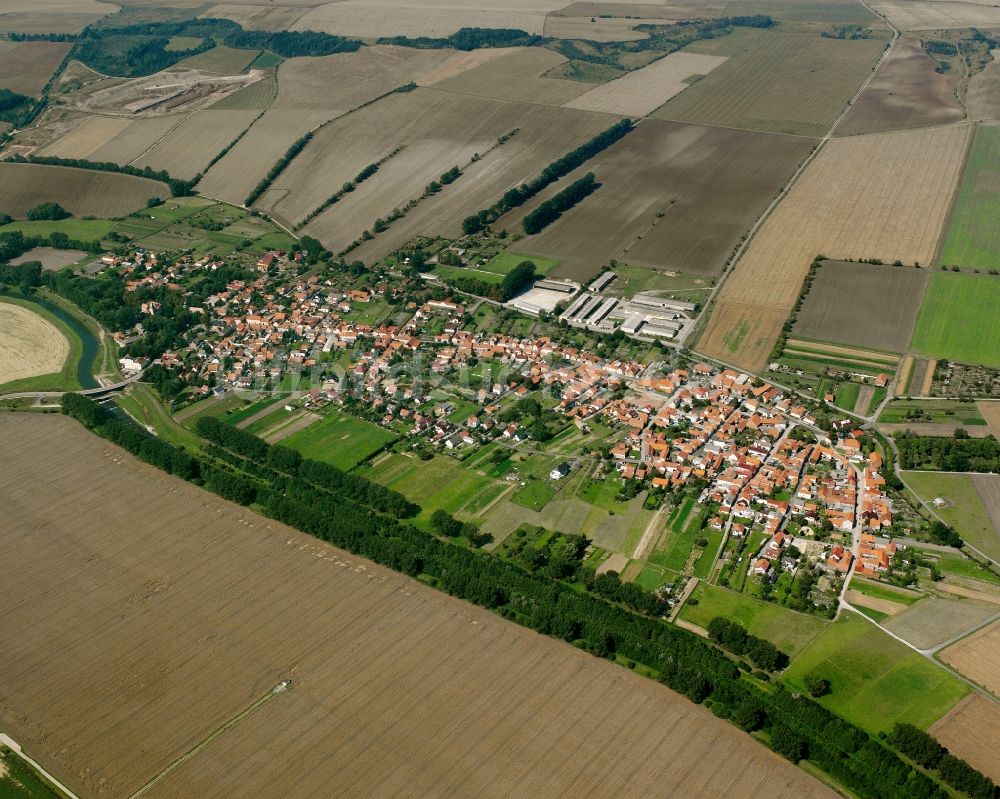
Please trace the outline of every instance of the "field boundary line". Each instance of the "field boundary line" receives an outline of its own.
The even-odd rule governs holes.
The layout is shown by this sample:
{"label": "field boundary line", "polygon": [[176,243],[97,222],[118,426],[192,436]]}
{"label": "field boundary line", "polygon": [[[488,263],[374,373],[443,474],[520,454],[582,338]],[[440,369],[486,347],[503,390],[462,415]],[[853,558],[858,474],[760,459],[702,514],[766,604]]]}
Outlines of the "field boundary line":
{"label": "field boundary line", "polygon": [[770,218],[806,170],[815,160],[826,144],[832,139],[835,129],[851,110],[858,99],[872,81],[900,38],[900,32],[893,23],[870,7],[865,0],[857,0],[861,5],[888,25],[893,34],[889,43],[856,93],[851,97],[843,110],[826,133],[807,156],[750,228],[744,239],[739,245],[729,265],[719,276],[704,304],[704,309],[696,324],[697,338],[691,348],[697,352],[698,339],[703,336],[716,302],[718,293],[735,271],[766,221]]}
{"label": "field boundary line", "polygon": [[221,725],[183,754],[127,798],[136,799],[178,767],[192,758],[205,748],[215,739],[257,710],[271,699],[291,687],[291,680],[285,680],[277,685],[242,711]]}

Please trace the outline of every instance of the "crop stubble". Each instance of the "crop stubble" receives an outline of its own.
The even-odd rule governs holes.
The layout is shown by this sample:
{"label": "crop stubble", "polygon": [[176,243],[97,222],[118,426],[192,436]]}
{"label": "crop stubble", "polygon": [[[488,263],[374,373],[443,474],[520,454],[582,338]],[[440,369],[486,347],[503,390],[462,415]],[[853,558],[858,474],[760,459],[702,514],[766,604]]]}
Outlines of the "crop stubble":
{"label": "crop stubble", "polygon": [[707,75],[726,61],[727,57],[679,51],[658,60],[647,66],[604,84],[595,87],[565,104],[570,108],[639,117],[650,114],[670,99],[687,89],[693,77]]}
{"label": "crop stubble", "polygon": [[436,796],[451,791],[464,796],[575,796],[585,785],[600,795],[644,795],[652,788],[691,795],[740,796],[765,786],[769,796],[834,796],[831,791],[703,709],[656,684],[239,508],[142,464],[63,417],[0,416],[0,493],[3,497],[4,612],[0,617],[0,721],[60,778],[90,794],[127,795],[285,677],[294,685],[222,735],[148,791],[150,797],[231,796]]}
{"label": "crop stubble", "polygon": [[718,303],[698,346],[700,351],[754,370],[762,368],[797,297],[812,259],[820,254],[843,258],[873,258],[925,264],[931,262],[956,186],[972,126],[957,126],[832,139],[802,174],[758,232],[718,294]]}
{"label": "crop stubble", "polygon": [[964,700],[930,728],[929,732],[953,753],[995,781],[1000,783],[1000,763],[996,756],[996,743],[1000,738],[1000,705],[975,692]]}
{"label": "crop stubble", "polygon": [[15,380],[59,372],[69,355],[69,344],[64,335],[56,327],[43,317],[27,308],[0,299],[0,385]]}
{"label": "crop stubble", "polygon": [[16,218],[23,218],[27,210],[43,202],[56,201],[77,217],[89,215],[105,218],[121,216],[143,207],[148,199],[153,197],[166,198],[171,195],[165,184],[153,180],[115,173],[35,164],[0,162],[0,208]]}
{"label": "crop stubble", "polygon": [[954,644],[941,652],[939,657],[958,671],[994,694],[1000,697],[1000,671],[995,667],[1000,660],[1000,621],[997,621]]}

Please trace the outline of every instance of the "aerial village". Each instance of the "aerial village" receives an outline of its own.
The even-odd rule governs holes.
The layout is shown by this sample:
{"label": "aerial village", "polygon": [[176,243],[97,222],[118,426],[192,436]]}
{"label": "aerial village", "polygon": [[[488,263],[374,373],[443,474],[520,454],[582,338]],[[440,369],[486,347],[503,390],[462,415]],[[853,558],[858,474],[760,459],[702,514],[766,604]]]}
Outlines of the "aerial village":
{"label": "aerial village", "polygon": [[[404,304],[404,324],[364,323],[354,314],[396,290],[391,277],[365,288],[345,288],[335,279],[299,275],[302,253],[264,253],[255,264],[257,279],[233,281],[188,310],[205,316],[184,350],[162,354],[160,364],[181,369],[186,381],[199,383],[201,394],[259,390],[291,371],[318,376],[288,402],[317,412],[359,401],[370,421],[446,453],[478,448],[494,440],[507,447],[533,446],[531,425],[507,412],[517,400],[540,393],[547,398],[547,410],[586,432],[592,419],[615,431],[604,452],[622,480],[678,496],[695,492],[699,504],[712,508],[707,527],[722,534],[718,565],[723,571],[764,586],[804,565],[826,574],[815,594],[828,612],[853,573],[876,579],[892,570],[898,545],[889,537],[894,511],[881,474],[882,456],[846,418],[826,432],[818,427],[814,410],[782,389],[741,372],[698,362],[670,369],[664,363],[609,360],[551,340],[464,329],[471,297],[448,297]],[[127,259],[110,255],[103,262],[122,273],[128,291],[158,284],[179,292],[190,275],[219,268],[222,261],[184,259],[161,268],[155,255],[139,252]],[[452,403],[433,399],[434,386],[451,382],[477,409],[459,422],[449,419]],[[563,480],[574,466],[570,461],[553,468],[549,480]],[[122,358],[124,370],[143,369],[143,359]],[[143,313],[156,315],[156,303],[145,303]],[[130,340],[125,331],[115,336],[121,345]],[[468,382],[470,371],[484,378]]]}

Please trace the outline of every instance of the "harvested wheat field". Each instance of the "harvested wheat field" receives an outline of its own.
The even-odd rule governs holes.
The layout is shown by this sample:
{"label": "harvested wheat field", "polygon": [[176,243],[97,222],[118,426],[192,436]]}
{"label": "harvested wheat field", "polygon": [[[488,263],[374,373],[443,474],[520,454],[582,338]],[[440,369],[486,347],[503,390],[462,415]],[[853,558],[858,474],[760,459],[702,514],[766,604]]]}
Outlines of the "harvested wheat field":
{"label": "harvested wheat field", "polygon": [[1000,782],[1000,763],[996,756],[996,742],[1000,740],[1000,705],[981,694],[973,693],[962,701],[928,730],[937,740],[959,758],[963,759],[996,782]]}
{"label": "harvested wheat field", "polygon": [[166,170],[172,177],[184,179],[192,178],[197,174],[256,119],[261,112],[252,110],[202,110],[192,114],[170,131],[168,135],[132,163],[139,168],[148,166],[155,170]]}
{"label": "harvested wheat field", "polygon": [[837,258],[878,258],[884,261],[927,264],[932,260],[957,183],[972,129],[971,124],[911,131],[832,139],[808,166],[757,233],[719,292],[717,305],[697,348],[702,352],[756,371],[762,368],[797,297],[813,257],[822,253]]}
{"label": "harvested wheat field", "polygon": [[77,217],[91,215],[104,218],[122,216],[144,206],[147,200],[153,197],[165,198],[171,196],[167,186],[161,182],[122,174],[54,166],[0,162],[0,208],[15,218],[23,218],[27,210],[43,202],[56,201]]}
{"label": "harvested wheat field", "polygon": [[[496,119],[498,136],[517,126],[519,131],[502,146],[494,147],[466,169],[460,178],[435,195],[424,199],[404,217],[391,223],[387,230],[359,247],[352,255],[368,263],[384,257],[417,235],[433,234],[456,238],[461,237],[461,222],[463,218],[493,204],[507,189],[536,177],[545,166],[607,128],[612,121],[607,116],[561,108],[509,103],[490,103],[469,98],[461,98],[462,105],[473,110],[482,106],[484,118]],[[324,150],[307,150],[299,158],[316,157],[316,168],[335,170],[336,165],[328,148]],[[311,166],[307,159],[292,166],[296,174],[308,175]],[[396,201],[387,195],[380,215],[388,212]],[[358,221],[368,225],[373,221],[358,213]],[[351,144],[345,140],[342,147],[352,150]],[[320,186],[312,185],[314,199]],[[383,187],[380,191],[389,192],[391,184]],[[322,185],[325,190],[337,184]],[[413,195],[421,194],[419,185]],[[331,167],[319,166],[332,161]]]}
{"label": "harvested wheat field", "polygon": [[686,89],[696,76],[706,76],[728,59],[724,56],[719,56],[679,51],[658,60],[647,66],[589,90],[565,105],[572,108],[638,117],[646,116]]}
{"label": "harvested wheat field", "polygon": [[548,77],[544,74],[568,61],[565,57],[551,50],[540,48],[514,48],[502,51],[503,55],[446,80],[435,82],[417,81],[423,85],[433,85],[434,89],[482,97],[554,105],[561,105],[588,91],[588,84],[577,81]]}
{"label": "harvested wheat field", "polygon": [[66,158],[87,158],[107,143],[121,134],[135,122],[124,117],[89,115],[79,119],[70,130],[39,151],[39,155]]}
{"label": "harvested wheat field", "polygon": [[0,385],[15,380],[57,373],[61,370],[69,355],[69,343],[60,330],[42,316],[25,307],[0,299]]}
{"label": "harvested wheat field", "polygon": [[[262,200],[262,207],[271,208],[279,219],[300,221],[367,165],[402,147],[378,172],[309,224],[305,230],[336,251],[350,243],[379,218],[421,196],[427,185],[453,166],[466,167],[477,153],[485,157],[435,197],[423,201],[408,214],[424,220],[418,234],[457,229],[464,216],[492,203],[515,182],[538,174],[548,163],[613,123],[605,116],[534,105],[497,101],[419,88],[409,93],[396,95],[326,125]],[[375,241],[401,243],[399,236],[409,219],[397,220]],[[517,128],[522,129],[503,145],[496,146],[498,138]],[[432,215],[425,213],[424,205],[437,211]]]}
{"label": "harvested wheat field", "polygon": [[235,21],[245,29],[254,30],[281,31],[289,28],[308,11],[309,7],[284,5],[280,6],[268,6],[232,3],[225,3],[213,6],[199,15],[201,17],[226,18]]}
{"label": "harvested wheat field", "polygon": [[597,191],[540,233],[518,242],[518,252],[560,258],[559,274],[582,280],[593,275],[612,258],[632,265],[704,275],[718,274],[735,245],[809,152],[811,142],[801,138],[673,123],[660,120],[644,120],[627,136],[521,208],[503,217],[497,225],[513,231],[525,214],[573,180],[591,170],[602,185]]}
{"label": "harvested wheat field", "polygon": [[981,685],[995,695],[1000,696],[1000,670],[996,667],[1000,659],[1000,621],[996,621],[939,653],[940,659],[949,664],[968,678]]}
{"label": "harvested wheat field", "polygon": [[901,30],[928,30],[1000,26],[1000,9],[990,3],[960,2],[933,0],[874,0],[872,7],[886,16]]}
{"label": "harvested wheat field", "polygon": [[965,99],[970,119],[977,120],[1000,120],[1000,49],[991,51],[993,58],[981,71],[972,76],[969,82]]}
{"label": "harvested wheat field", "polygon": [[4,612],[0,617],[0,724],[58,777],[85,795],[127,797],[286,678],[292,688],[272,696],[147,790],[147,797],[480,796],[576,796],[584,785],[597,796],[718,796],[835,797],[830,790],[734,728],[653,681],[535,633],[238,507],[148,467],[62,416],[0,415],[0,499]]}
{"label": "harvested wheat field", "polygon": [[[100,126],[93,128],[89,127],[92,123],[88,123],[72,146],[81,150],[87,147],[92,147],[88,155],[80,156],[96,161],[108,161],[128,165],[141,156],[171,131],[183,122],[185,114],[171,115],[127,120],[127,125],[106,139],[102,140]],[[61,141],[57,141],[49,147],[61,147]],[[75,130],[69,134],[75,136]]]}
{"label": "harvested wheat field", "polygon": [[926,52],[918,38],[905,37],[897,42],[872,81],[865,89],[835,132],[839,136],[869,133],[946,124],[964,119],[965,111],[955,96],[955,82],[951,77],[935,72],[936,63]]}
{"label": "harvested wheat field", "polygon": [[46,42],[15,42],[12,47],[0,50],[0,87],[25,95],[38,96],[70,48],[71,43]]}
{"label": "harvested wheat field", "polygon": [[78,33],[87,25],[106,15],[115,13],[118,9],[117,5],[99,0],[46,0],[42,3],[37,0],[4,0],[0,7],[0,33],[14,32],[25,33]]}
{"label": "harvested wheat field", "polygon": [[361,38],[375,38],[401,35],[413,37],[446,37],[463,28],[498,28],[523,30],[531,34],[543,34],[546,12],[556,10],[566,4],[563,0],[495,0],[469,3],[462,0],[386,0],[380,3],[367,0],[344,0],[317,7],[304,15],[290,28],[296,31],[311,30]]}
{"label": "harvested wheat field", "polygon": [[330,111],[276,111],[268,110],[229,153],[208,171],[198,185],[199,194],[237,204],[242,204],[256,184],[283,155],[292,144],[304,134],[317,128],[332,117]]}
{"label": "harvested wheat field", "polygon": [[907,350],[931,271],[912,267],[826,261],[818,270],[792,330],[795,337],[900,353]]}
{"label": "harvested wheat field", "polygon": [[879,38],[852,41],[824,38],[815,33],[738,28],[731,33],[717,39],[697,42],[685,48],[684,52],[728,57],[727,61],[669,101],[654,114],[657,118],[812,136],[824,136],[869,75],[888,42]]}
{"label": "harvested wheat field", "polygon": [[365,104],[411,82],[416,82],[425,73],[434,71],[450,60],[448,50],[426,50],[393,46],[364,47],[355,53],[338,54],[324,57],[306,57],[289,59],[278,67],[278,93],[271,109],[306,110],[328,110],[332,118]]}
{"label": "harvested wheat field", "polygon": [[977,402],[977,409],[986,421],[992,434],[1000,440],[1000,401],[992,400],[994,401],[981,401]]}

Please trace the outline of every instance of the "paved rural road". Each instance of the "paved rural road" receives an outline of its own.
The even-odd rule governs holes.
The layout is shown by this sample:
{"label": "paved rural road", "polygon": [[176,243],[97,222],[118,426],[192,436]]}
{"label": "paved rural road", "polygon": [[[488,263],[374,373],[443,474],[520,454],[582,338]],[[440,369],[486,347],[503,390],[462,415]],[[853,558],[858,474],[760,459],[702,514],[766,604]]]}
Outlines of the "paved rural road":
{"label": "paved rural road", "polygon": [[86,396],[98,396],[119,390],[139,381],[143,373],[138,373],[131,377],[114,384],[88,389],[79,390],[74,392],[48,391],[19,392],[0,395],[0,400],[47,398],[60,398],[66,393],[74,393]]}
{"label": "paved rural road", "polygon": [[[757,234],[761,228],[807,168],[815,159],[833,135],[835,130],[873,79],[884,62],[891,53],[900,36],[899,29],[884,15],[879,13],[869,6],[865,0],[859,0],[860,4],[880,19],[890,28],[892,35],[890,42],[864,82],[813,150],[804,160],[752,226],[733,256],[730,263],[719,277],[705,301],[703,311],[692,331],[699,335],[707,322],[709,313],[718,293],[743,257]],[[680,344],[686,344],[690,333],[685,338]],[[697,350],[696,344],[692,349]]]}
{"label": "paved rural road", "polygon": [[13,751],[19,757],[25,761],[44,777],[49,782],[65,794],[68,799],[78,799],[80,798],[48,772],[43,767],[30,757],[24,753],[20,745],[6,734],[0,732],[0,743]]}

